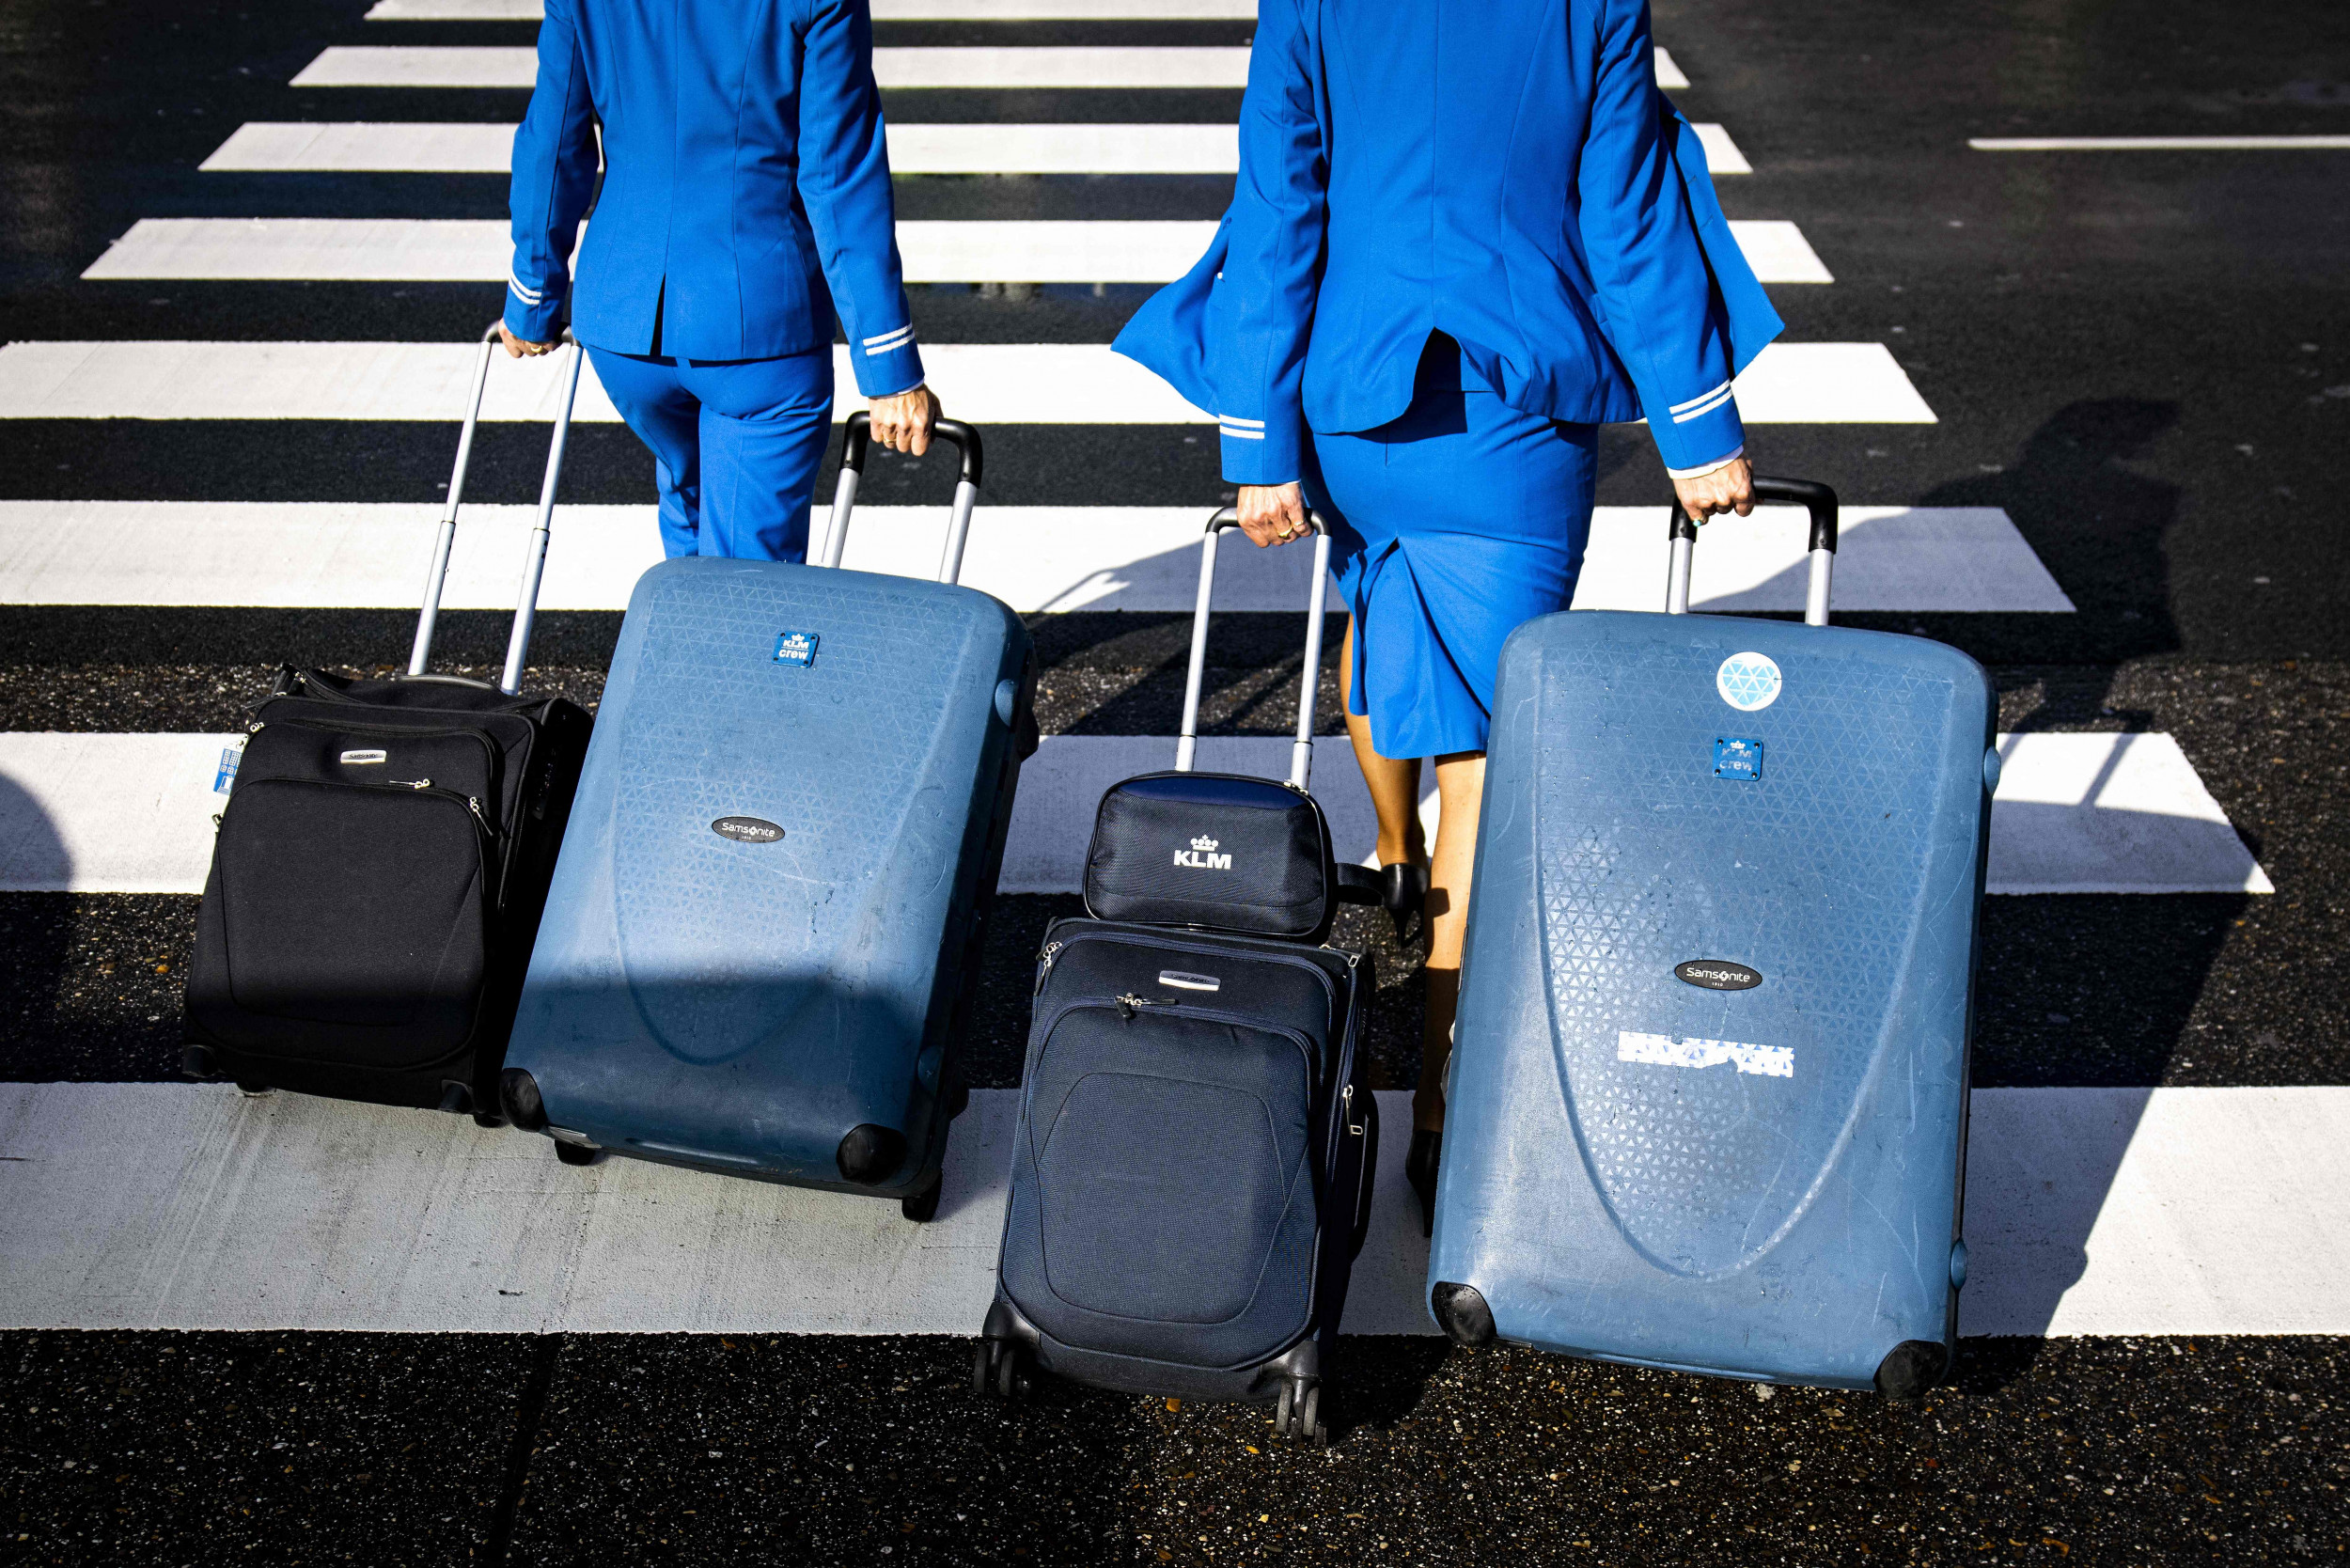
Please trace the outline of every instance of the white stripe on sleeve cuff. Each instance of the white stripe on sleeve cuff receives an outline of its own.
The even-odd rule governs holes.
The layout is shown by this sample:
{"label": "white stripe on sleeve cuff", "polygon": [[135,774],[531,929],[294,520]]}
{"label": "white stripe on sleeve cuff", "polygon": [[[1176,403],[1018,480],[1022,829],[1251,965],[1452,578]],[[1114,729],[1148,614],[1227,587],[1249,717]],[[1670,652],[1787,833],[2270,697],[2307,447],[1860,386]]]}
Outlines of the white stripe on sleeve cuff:
{"label": "white stripe on sleeve cuff", "polygon": [[862,340],[861,348],[868,356],[876,356],[890,353],[912,344],[914,340],[914,328],[910,323],[893,331]]}

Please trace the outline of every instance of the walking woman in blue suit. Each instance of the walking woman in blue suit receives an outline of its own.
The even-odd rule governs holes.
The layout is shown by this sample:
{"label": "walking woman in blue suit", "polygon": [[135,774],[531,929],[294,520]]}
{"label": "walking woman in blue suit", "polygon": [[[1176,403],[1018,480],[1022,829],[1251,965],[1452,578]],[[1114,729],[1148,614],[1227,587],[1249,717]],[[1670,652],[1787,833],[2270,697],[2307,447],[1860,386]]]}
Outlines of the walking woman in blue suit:
{"label": "walking woman in blue suit", "polygon": [[[1752,507],[1732,378],[1781,327],[1720,214],[1695,133],[1656,90],[1646,0],[1262,0],[1240,126],[1241,161],[1234,199],[1208,256],[1140,311],[1117,343],[1220,420],[1224,478],[1236,484],[1242,526],[1261,547],[1305,537],[1308,504],[1328,521],[1350,620],[1342,655],[1350,737],[1378,813],[1378,855],[1398,917],[1424,897],[1428,929],[1426,1022],[1408,1173],[1430,1219],[1493,688],[1503,639],[1525,619],[1568,607],[1585,551],[1593,503],[1595,426],[1644,417],[1681,501],[1697,519]],[[1434,758],[1442,815],[1431,857],[1417,814],[1420,758]]]}
{"label": "walking woman in blue suit", "polygon": [[[654,453],[666,554],[803,561],[814,479],[830,437],[837,310],[878,442],[919,455],[940,411],[925,386],[902,282],[867,0],[776,0],[770,6],[696,0],[649,7],[619,0],[545,0],[535,89],[513,145],[510,198],[514,253],[501,335],[510,354],[543,353],[555,346],[566,310],[611,401]],[[569,261],[591,196],[596,201],[572,279]],[[604,178],[598,194],[599,126]]]}

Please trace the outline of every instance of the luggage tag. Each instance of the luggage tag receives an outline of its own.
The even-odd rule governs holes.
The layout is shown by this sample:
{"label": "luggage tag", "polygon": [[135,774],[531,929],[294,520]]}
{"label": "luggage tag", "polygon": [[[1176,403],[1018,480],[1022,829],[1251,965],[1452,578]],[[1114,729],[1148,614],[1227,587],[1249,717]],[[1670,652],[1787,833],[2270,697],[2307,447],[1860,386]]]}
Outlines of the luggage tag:
{"label": "luggage tag", "polygon": [[212,792],[223,795],[231,792],[244,748],[244,741],[239,740],[223,748],[217,767]]}

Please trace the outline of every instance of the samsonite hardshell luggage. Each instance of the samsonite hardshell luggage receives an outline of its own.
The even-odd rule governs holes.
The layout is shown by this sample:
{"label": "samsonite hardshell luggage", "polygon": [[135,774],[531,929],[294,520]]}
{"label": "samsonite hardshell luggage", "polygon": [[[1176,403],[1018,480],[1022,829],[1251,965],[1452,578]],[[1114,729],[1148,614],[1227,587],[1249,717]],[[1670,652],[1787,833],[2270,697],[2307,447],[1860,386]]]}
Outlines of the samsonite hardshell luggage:
{"label": "samsonite hardshell luggage", "polygon": [[[1307,791],[1328,545],[1319,520],[1300,717],[1290,782],[1191,773],[1215,541],[1229,510],[1209,525],[1176,773],[1141,776],[1105,793],[1085,880],[1089,911],[1154,914],[1153,923],[1090,917],[1056,921],[1041,951],[996,1294],[975,1355],[974,1387],[1013,1396],[1035,1367],[1099,1387],[1180,1397],[1276,1403],[1282,1430],[1324,1439],[1321,1386],[1368,1215],[1377,1137],[1375,1102],[1363,1077],[1357,1044],[1373,978],[1367,957],[1320,943],[1340,892],[1319,808]],[[1377,882],[1367,873],[1342,879],[1349,900],[1375,901]]]}
{"label": "samsonite hardshell luggage", "polygon": [[1031,643],[1020,617],[992,596],[955,584],[982,463],[978,432],[943,420],[936,432],[963,452],[955,509],[937,582],[838,569],[869,435],[864,415],[854,415],[822,566],[687,557],[650,569],[633,591],[509,1048],[502,1092],[516,1124],[549,1135],[567,1162],[587,1163],[599,1150],[750,1177],[899,1199],[915,1220],[934,1213],[948,1124],[964,1099],[960,1058],[1021,761],[1035,746]]}
{"label": "samsonite hardshell luggage", "polygon": [[385,1104],[467,1112],[494,1125],[501,1056],[591,728],[587,713],[564,698],[519,692],[583,353],[571,348],[503,676],[498,685],[427,671],[434,627],[496,333],[494,324],[481,343],[406,675],[355,680],[288,666],[256,713],[223,815],[200,910],[186,994],[184,1069],[191,1075]]}
{"label": "samsonite hardshell luggage", "polygon": [[[1966,1262],[1960,1232],[1973,978],[1995,754],[1993,687],[1974,660],[1930,640],[1825,625],[1837,503],[1825,486],[1758,479],[1758,496],[1808,504],[1812,519],[1809,622],[1579,611],[1531,620],[1505,643],[1497,686],[1428,1279],[1435,1321],[1463,1343],[1502,1341],[1633,1364],[1915,1396],[1947,1369]],[[1668,610],[1684,611],[1695,528],[1675,509]]]}

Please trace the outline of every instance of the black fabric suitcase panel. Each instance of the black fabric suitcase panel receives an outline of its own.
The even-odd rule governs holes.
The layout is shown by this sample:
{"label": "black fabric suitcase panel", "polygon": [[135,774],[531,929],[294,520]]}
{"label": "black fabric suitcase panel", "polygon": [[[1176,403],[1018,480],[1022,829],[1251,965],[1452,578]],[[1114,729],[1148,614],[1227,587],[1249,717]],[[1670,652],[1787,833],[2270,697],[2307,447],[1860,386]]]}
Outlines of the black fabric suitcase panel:
{"label": "black fabric suitcase panel", "polygon": [[1105,792],[1098,808],[1085,881],[1086,909],[1099,920],[1140,922],[1319,941],[1328,929],[1336,909],[1336,876],[1326,824],[1318,805],[1308,794],[1277,782],[1246,776],[1166,771],[1127,779]]}
{"label": "black fabric suitcase panel", "polygon": [[217,863],[221,945],[226,961],[227,998],[190,993],[198,1021],[289,1057],[332,1058],[370,1066],[394,1067],[427,1064],[462,1047],[470,1034],[487,964],[485,891],[490,867],[485,828],[463,796],[441,791],[265,778],[240,782],[224,815]]}
{"label": "black fabric suitcase panel", "polygon": [[1317,1225],[1310,1163],[1311,1042],[1188,1010],[1092,1004],[1070,1009],[1051,1027],[1031,1096],[1030,1149],[1041,1191],[1041,1258],[1050,1298],[1070,1308],[1072,1335],[1104,1350],[1156,1356],[1168,1347],[1158,1325],[1175,1325],[1211,1361],[1238,1362],[1277,1349],[1304,1328],[1310,1307],[1310,1265]]}
{"label": "black fabric suitcase panel", "polygon": [[[1052,1344],[1074,1354],[1065,1370],[1111,1385],[1165,1383],[1167,1367],[1245,1372],[1280,1354],[1314,1329],[1326,1290],[1343,1295],[1343,1258],[1332,1281],[1321,1215],[1331,1173],[1332,1115],[1362,980],[1346,954],[1266,939],[1175,933],[1073,919],[1049,930],[1042,960],[1001,1266],[1002,1293]],[[1355,1217],[1352,1188],[1327,1193],[1342,1229]],[[1104,1356],[1133,1363],[1134,1378],[1122,1378]]]}

